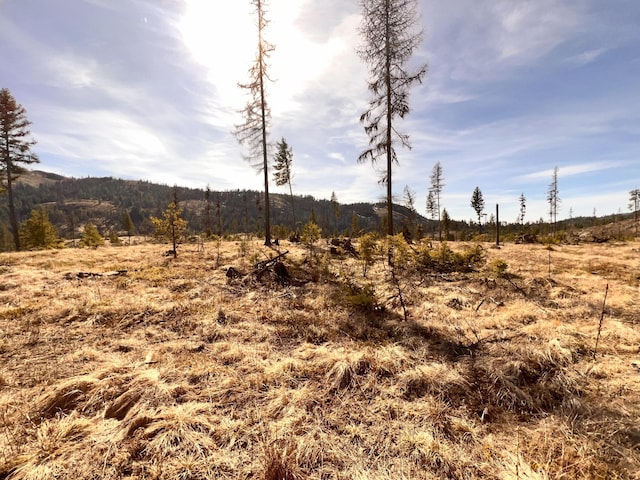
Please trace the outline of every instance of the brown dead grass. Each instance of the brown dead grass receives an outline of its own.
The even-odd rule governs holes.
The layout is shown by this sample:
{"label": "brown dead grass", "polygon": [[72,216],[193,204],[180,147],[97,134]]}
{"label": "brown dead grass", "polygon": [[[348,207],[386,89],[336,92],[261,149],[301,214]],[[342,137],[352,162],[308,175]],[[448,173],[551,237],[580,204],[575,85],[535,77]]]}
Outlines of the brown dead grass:
{"label": "brown dead grass", "polygon": [[[219,256],[213,243],[199,253],[194,246],[183,246],[177,261],[161,255],[167,248],[156,244],[0,255],[0,479],[166,478],[351,479],[451,478],[456,479],[639,478],[640,466],[640,298],[639,289],[640,249],[638,243],[570,246],[506,245],[498,250],[485,245],[486,266],[461,274],[406,268],[397,275],[410,318],[405,322],[397,292],[382,258],[368,269],[366,280],[356,258],[327,258],[322,252],[310,263],[305,250],[291,244],[285,263],[293,279],[285,284],[269,273],[260,279],[251,274],[253,262],[275,254],[254,241],[243,255],[239,242],[224,242]],[[66,273],[129,270],[125,276],[66,279]],[[610,287],[597,355],[594,350],[606,284]],[[239,278],[226,278],[229,265],[242,272]],[[506,272],[493,269],[497,259],[507,263]]]}

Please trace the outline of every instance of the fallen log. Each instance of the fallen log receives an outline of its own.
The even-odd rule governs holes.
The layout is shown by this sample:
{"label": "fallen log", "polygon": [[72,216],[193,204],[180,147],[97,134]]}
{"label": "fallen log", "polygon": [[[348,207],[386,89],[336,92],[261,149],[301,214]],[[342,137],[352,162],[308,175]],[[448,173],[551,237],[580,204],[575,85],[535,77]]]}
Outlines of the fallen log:
{"label": "fallen log", "polygon": [[64,275],[64,278],[68,280],[90,278],[103,277],[120,276],[128,274],[128,270],[115,270],[117,271],[99,272],[80,272],[72,273],[74,272],[69,272]]}
{"label": "fallen log", "polygon": [[261,271],[271,266],[280,260],[280,259],[286,257],[284,256],[290,252],[286,251],[278,255],[267,260],[257,262],[255,265],[255,270]]}

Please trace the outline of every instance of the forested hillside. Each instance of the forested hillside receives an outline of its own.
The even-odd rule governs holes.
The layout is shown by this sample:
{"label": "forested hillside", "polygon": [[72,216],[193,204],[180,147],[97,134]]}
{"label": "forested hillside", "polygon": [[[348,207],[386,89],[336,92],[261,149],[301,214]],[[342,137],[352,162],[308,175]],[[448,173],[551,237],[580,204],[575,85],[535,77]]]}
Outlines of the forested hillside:
{"label": "forested hillside", "polygon": [[[15,200],[20,222],[26,220],[33,209],[44,208],[61,236],[71,239],[86,222],[95,223],[103,235],[113,231],[123,231],[122,216],[128,212],[139,234],[148,235],[152,233],[151,216],[160,216],[172,198],[173,187],[142,181],[123,180],[110,177],[102,178],[69,178],[41,171],[32,171],[21,177],[15,187]],[[211,190],[208,202],[204,189],[177,187],[179,201],[190,232],[197,234],[210,230],[214,234],[230,234],[242,232],[259,232],[263,221],[263,195],[256,191],[240,190],[217,192]],[[355,230],[377,230],[381,228],[384,205],[361,203],[334,206],[329,200],[318,200],[311,196],[295,196],[296,225],[294,227],[289,195],[271,194],[271,216],[274,227],[274,237],[283,236],[295,228],[299,229],[313,216],[325,235],[351,233]],[[402,206],[394,205],[399,229],[406,225],[415,230],[420,223],[423,230],[432,229],[432,222]],[[0,219],[4,237],[8,237],[8,219],[6,196],[0,196]]]}

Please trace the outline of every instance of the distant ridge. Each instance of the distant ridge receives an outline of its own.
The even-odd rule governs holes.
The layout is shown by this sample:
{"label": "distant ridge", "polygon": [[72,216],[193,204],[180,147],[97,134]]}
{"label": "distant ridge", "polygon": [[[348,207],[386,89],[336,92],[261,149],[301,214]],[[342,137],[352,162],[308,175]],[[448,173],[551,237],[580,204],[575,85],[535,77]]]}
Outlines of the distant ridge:
{"label": "distant ridge", "polygon": [[19,177],[16,182],[18,184],[24,184],[36,187],[42,184],[50,184],[66,179],[67,177],[57,174],[49,172],[38,170],[31,170],[24,174]]}
{"label": "distant ridge", "polygon": [[[139,234],[150,235],[153,230],[150,217],[160,217],[171,200],[173,187],[142,180],[127,180],[110,177],[94,177],[74,178],[40,170],[31,170],[20,176],[15,185],[15,196],[19,222],[26,220],[33,209],[44,208],[61,236],[71,239],[86,222],[94,223],[103,235],[122,231],[122,219],[125,211],[129,213]],[[291,204],[288,194],[271,193],[271,208],[272,234],[274,238],[285,238],[292,228],[301,231],[312,215],[323,231],[324,236],[352,234],[365,231],[384,231],[385,203],[368,203],[340,204],[337,216],[330,201],[307,195],[295,195],[296,225],[292,224]],[[210,196],[209,227],[211,233],[234,234],[244,232],[262,232],[264,194],[260,191],[235,189],[230,191],[212,191]],[[587,241],[635,237],[635,225],[632,212],[601,217],[578,217],[557,222],[559,229],[568,232],[570,238]],[[207,232],[205,190],[177,186],[179,201],[191,233]],[[396,232],[416,232],[419,224],[424,235],[438,238],[437,222],[426,218],[415,211],[413,215],[405,206],[393,204]],[[507,241],[524,232],[544,237],[550,230],[547,222],[528,222],[524,227],[518,224],[505,225],[501,228],[502,238]],[[479,235],[478,226],[452,220],[450,227],[451,239],[470,240]],[[0,195],[0,228],[8,228],[8,210],[6,195]],[[483,229],[482,237],[488,239],[494,234],[490,226]]]}
{"label": "distant ridge", "polygon": [[[71,224],[74,229],[88,222],[94,223],[102,232],[119,231],[122,227],[122,217],[125,211],[129,212],[140,234],[150,234],[152,230],[150,216],[159,217],[172,198],[173,187],[154,183],[144,180],[127,180],[110,177],[94,177],[74,178],[40,170],[31,170],[20,176],[15,188],[19,221],[24,221],[33,209],[44,207],[62,236],[72,236]],[[317,199],[309,195],[295,195],[296,227],[292,222],[290,197],[285,194],[271,193],[271,223],[287,230],[295,228],[300,231],[313,215],[325,235],[351,233],[354,229],[366,231],[379,230],[382,222],[380,204],[365,203],[339,204],[337,215],[330,200]],[[212,191],[210,198],[210,229],[214,233],[260,232],[263,219],[263,194],[259,191],[237,189],[229,191]],[[205,232],[206,218],[205,190],[177,186],[179,200],[190,229],[196,233]],[[424,229],[433,230],[433,222],[416,213],[412,219],[408,208],[394,204],[394,213],[399,233],[405,223],[422,224]],[[0,222],[7,222],[6,197],[0,196]],[[274,238],[285,234],[282,228],[273,232]],[[218,203],[221,216],[218,220]]]}

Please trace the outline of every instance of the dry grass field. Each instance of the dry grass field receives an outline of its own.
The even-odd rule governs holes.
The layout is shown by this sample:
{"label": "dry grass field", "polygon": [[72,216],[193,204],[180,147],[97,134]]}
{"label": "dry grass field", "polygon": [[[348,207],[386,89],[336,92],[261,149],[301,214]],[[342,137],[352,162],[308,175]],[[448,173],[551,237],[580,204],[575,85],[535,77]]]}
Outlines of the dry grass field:
{"label": "dry grass field", "polygon": [[[487,258],[473,269],[454,272],[410,264],[396,270],[396,283],[381,254],[364,276],[360,258],[324,255],[326,243],[318,243],[314,261],[302,246],[282,244],[289,278],[284,280],[269,271],[257,276],[253,264],[277,253],[255,242],[249,245],[238,242],[206,243],[202,252],[193,245],[182,245],[178,259],[164,257],[165,245],[145,245],[0,254],[0,479],[390,479],[640,479],[640,242],[572,246],[510,245],[477,248]],[[78,272],[101,273],[126,269],[126,274],[78,277]],[[455,252],[474,245],[449,244]],[[225,275],[231,265],[239,272],[235,278]]]}

